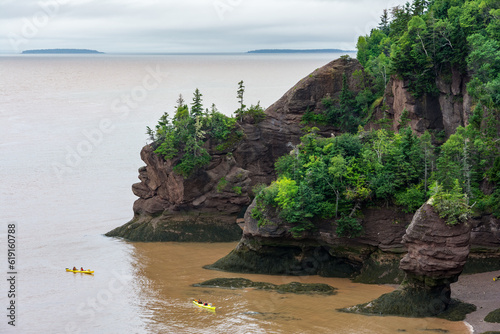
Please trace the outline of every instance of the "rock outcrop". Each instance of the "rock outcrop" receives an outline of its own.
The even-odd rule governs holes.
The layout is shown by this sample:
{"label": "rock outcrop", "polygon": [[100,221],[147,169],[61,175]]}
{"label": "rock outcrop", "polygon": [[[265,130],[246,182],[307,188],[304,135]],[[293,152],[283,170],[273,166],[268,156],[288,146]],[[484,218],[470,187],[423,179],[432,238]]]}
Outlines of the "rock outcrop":
{"label": "rock outcrop", "polygon": [[[304,134],[301,130],[301,118],[306,110],[319,110],[323,107],[321,101],[327,97],[335,98],[340,94],[344,75],[348,78],[349,89],[355,92],[360,90],[352,74],[362,68],[358,61],[353,59],[338,59],[318,69],[300,81],[279,100],[266,110],[266,118],[257,125],[250,121],[239,123],[244,136],[222,151],[218,151],[209,139],[205,147],[211,155],[211,162],[186,179],[172,171],[177,162],[176,158],[166,161],[155,154],[152,145],[145,146],[141,152],[141,157],[147,166],[139,168],[139,178],[142,182],[132,185],[133,193],[140,198],[134,204],[134,217],[130,222],[105,234],[120,237],[135,241],[235,241],[241,238],[241,230],[236,223],[237,217],[241,217],[250,202],[251,188],[257,184],[268,184],[275,179],[274,163],[281,156],[288,153],[291,145],[297,145]],[[330,127],[323,127],[321,133],[328,136],[337,130]]]}
{"label": "rock outcrop", "polygon": [[[422,97],[416,98],[408,91],[408,83],[401,79],[394,77],[391,78],[386,88],[384,99],[376,110],[373,120],[378,120],[386,118],[390,119],[392,129],[396,131],[399,129],[402,115],[406,112],[406,116],[413,131],[419,134],[423,134],[427,130],[434,131],[439,138],[439,132],[443,131],[446,138],[453,134],[458,126],[466,126],[471,112],[471,99],[467,91],[466,86],[470,78],[466,75],[462,74],[457,68],[451,68],[450,73],[446,75],[442,74],[437,77],[436,84],[438,90],[438,94],[424,94]],[[368,128],[378,128],[377,122],[371,122]]]}
{"label": "rock outcrop", "polygon": [[[316,230],[305,232],[298,238],[292,236],[289,225],[282,221],[271,207],[264,213],[270,224],[259,226],[257,220],[253,219],[250,213],[255,204],[255,200],[246,212],[243,236],[233,252],[206,268],[233,272],[292,275],[316,275],[338,277],[349,277],[358,282],[367,283],[400,283],[404,277],[404,272],[398,268],[406,250],[402,242],[408,226],[415,219],[422,219],[430,208],[420,209],[418,215],[408,214],[395,207],[363,208],[361,216],[362,236],[350,239],[338,237],[335,231],[336,225],[326,221],[320,224]],[[497,236],[500,220],[486,215],[481,219],[471,219],[467,228],[467,233],[463,230],[465,226],[450,228],[444,225],[433,234],[434,227],[412,226],[412,232],[405,237],[406,242],[421,245],[408,253],[404,261],[408,267],[415,266],[422,272],[416,270],[413,278],[418,281],[421,275],[428,283],[433,276],[437,283],[441,279],[448,284],[453,281],[453,277],[446,278],[452,271],[442,269],[451,264],[450,258],[460,262],[461,267],[453,263],[454,270],[462,270],[465,263],[464,253],[471,247],[472,252],[468,259],[466,268],[470,266],[469,272],[480,272],[500,269],[500,240]],[[425,269],[437,268],[441,265],[442,277],[437,270],[432,274],[422,275]],[[428,238],[418,242],[416,232],[423,234]],[[457,239],[446,237],[446,233],[457,234]],[[449,255],[451,242],[457,246]],[[424,259],[420,254],[420,250],[429,257]],[[432,245],[428,249],[422,248],[432,241]]]}
{"label": "rock outcrop", "polygon": [[[275,217],[273,226],[259,227],[246,210],[251,201],[253,185],[268,184],[275,179],[274,164],[277,158],[288,153],[293,145],[298,144],[302,135],[301,117],[308,110],[318,112],[322,110],[322,100],[326,97],[339,98],[344,75],[350,91],[359,92],[358,76],[353,76],[354,72],[363,70],[358,61],[351,59],[338,59],[316,70],[300,81],[265,111],[266,117],[261,123],[245,121],[238,124],[243,135],[220,152],[209,139],[205,147],[211,155],[211,162],[186,179],[172,172],[177,159],[166,161],[156,155],[151,145],[144,146],[140,156],[147,166],[139,168],[139,182],[132,186],[133,191],[139,198],[134,204],[134,216],[131,221],[107,234],[135,241],[241,241],[233,252],[211,267],[231,271],[282,274],[317,274],[330,276],[355,277],[359,282],[374,283],[396,283],[403,277],[397,266],[405,252],[401,242],[406,227],[411,221],[412,215],[403,213],[396,207],[364,208],[362,223],[365,233],[357,239],[339,238],[335,232],[335,226],[325,221],[315,232],[310,232],[297,239],[292,237],[288,226]],[[428,129],[449,136],[457,126],[466,124],[470,111],[470,101],[465,88],[468,78],[453,69],[449,78],[439,77],[437,84],[440,92],[437,96],[427,95],[416,100],[409,92],[406,83],[393,77],[387,87],[386,93],[367,128],[378,128],[377,119],[389,118],[395,131],[405,109],[414,132],[421,133]],[[464,270],[471,272],[500,269],[500,219],[484,216],[471,221],[471,254]],[[327,136],[341,131],[332,127],[321,127],[319,134]],[[235,223],[246,212],[244,231]]]}
{"label": "rock outcrop", "polygon": [[245,289],[250,288],[260,290],[275,291],[279,293],[289,293],[314,295],[335,295],[337,289],[329,285],[321,283],[306,283],[294,282],[278,285],[265,282],[254,282],[248,279],[240,278],[216,278],[201,283],[193,284],[194,287],[212,288],[235,289]]}
{"label": "rock outcrop", "polygon": [[[463,304],[458,301],[452,302],[450,284],[456,282],[464,267],[470,250],[470,225],[466,223],[450,226],[436,213],[430,204],[426,203],[416,212],[403,238],[403,243],[408,251],[400,263],[400,267],[405,273],[405,278],[399,290],[384,295],[372,302],[347,309],[347,311],[388,315],[415,316],[421,317],[434,316],[444,312],[450,308],[464,308]],[[469,312],[474,311],[475,307],[466,307]]]}
{"label": "rock outcrop", "polygon": [[413,215],[404,213],[396,207],[382,208],[364,208],[361,223],[364,229],[362,237],[352,239],[338,237],[335,231],[337,226],[327,221],[321,223],[317,230],[305,232],[299,237],[294,237],[290,231],[291,226],[282,221],[271,207],[265,217],[271,222],[265,226],[258,226],[257,220],[253,219],[250,213],[255,204],[255,200],[245,213],[245,222],[243,236],[236,248],[230,254],[206,268],[236,272],[295,275],[320,275],[324,276],[357,278],[358,281],[373,283],[379,282],[396,283],[401,278],[397,266],[404,250],[400,240],[405,232],[406,227],[410,222]]}
{"label": "rock outcrop", "polygon": [[141,157],[147,166],[139,168],[139,178],[141,182],[133,185],[132,190],[139,198],[134,204],[134,217],[132,221],[107,233],[106,236],[118,236],[133,241],[206,241],[219,242],[239,239],[241,235],[241,229],[236,223],[236,217],[250,202],[251,181],[249,170],[238,167],[234,159],[226,154],[214,154],[209,165],[196,171],[195,174],[186,179],[172,171],[177,159],[166,161],[154,153],[154,148],[149,144],[141,150]]}
{"label": "rock outcrop", "polygon": [[457,281],[458,277],[462,272],[467,260],[470,250],[470,235],[471,228],[469,223],[460,224],[452,226],[447,225],[434,210],[432,206],[426,203],[416,212],[411,223],[403,237],[402,242],[408,250],[407,254],[403,258],[400,263],[400,267],[406,274],[407,281],[417,285],[422,284],[426,287],[441,287],[449,290],[449,284]]}

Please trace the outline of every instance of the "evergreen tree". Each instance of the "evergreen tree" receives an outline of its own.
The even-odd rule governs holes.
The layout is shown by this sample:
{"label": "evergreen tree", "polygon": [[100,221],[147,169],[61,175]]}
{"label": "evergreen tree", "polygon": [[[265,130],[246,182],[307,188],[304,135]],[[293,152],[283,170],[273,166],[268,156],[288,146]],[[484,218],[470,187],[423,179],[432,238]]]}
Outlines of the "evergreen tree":
{"label": "evergreen tree", "polygon": [[433,168],[432,168],[434,161],[434,147],[432,144],[432,138],[429,132],[427,130],[421,138],[420,137],[421,147],[423,152],[424,162],[424,192],[427,192],[429,183],[428,181]]}
{"label": "evergreen tree", "polygon": [[240,110],[242,110],[245,108],[244,101],[243,99],[244,95],[245,88],[243,80],[241,80],[238,84],[237,96],[239,104],[240,104]]}
{"label": "evergreen tree", "polygon": [[193,100],[191,110],[191,117],[195,118],[203,115],[203,111],[202,96],[203,96],[200,92],[198,88],[195,89]]}
{"label": "evergreen tree", "polygon": [[241,122],[243,119],[243,114],[245,113],[245,109],[246,107],[244,104],[244,96],[245,88],[243,80],[242,80],[238,83],[238,87],[237,94],[238,102],[240,105],[240,107],[235,112],[237,116],[239,116]]}
{"label": "evergreen tree", "polygon": [[379,24],[378,29],[381,31],[386,35],[388,35],[390,31],[390,27],[389,26],[390,22],[388,10],[386,9],[384,9],[381,17],[381,21]]}
{"label": "evergreen tree", "polygon": [[177,108],[183,107],[185,104],[185,102],[183,98],[182,94],[179,94],[179,96],[176,102],[177,102]]}
{"label": "evergreen tree", "polygon": [[358,126],[361,122],[359,115],[359,109],[353,94],[349,89],[347,81],[347,77],[344,73],[343,78],[342,87],[339,104],[337,107],[332,99],[324,99],[323,104],[326,108],[325,114],[328,122],[333,125],[343,129],[345,132],[356,133]]}

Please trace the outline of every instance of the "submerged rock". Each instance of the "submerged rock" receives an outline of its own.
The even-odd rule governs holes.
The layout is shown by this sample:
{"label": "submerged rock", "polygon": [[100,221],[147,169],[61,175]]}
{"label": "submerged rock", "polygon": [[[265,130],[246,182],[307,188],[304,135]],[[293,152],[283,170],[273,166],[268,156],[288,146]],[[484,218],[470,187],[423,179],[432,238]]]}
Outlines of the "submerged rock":
{"label": "submerged rock", "polygon": [[240,278],[216,278],[200,283],[192,285],[198,287],[220,288],[235,289],[253,288],[258,289],[276,291],[280,293],[310,294],[332,295],[336,294],[337,289],[326,284],[320,283],[305,283],[295,282],[279,285],[263,282],[254,282],[248,279]]}
{"label": "submerged rock", "polygon": [[380,315],[391,315],[407,317],[437,317],[453,321],[464,321],[466,314],[476,311],[476,306],[453,299],[449,301],[446,309],[443,309],[443,305],[442,300],[439,294],[435,295],[424,289],[405,289],[403,288],[383,295],[377,299],[371,302],[338,310],[349,313],[354,313]]}
{"label": "submerged rock", "polygon": [[194,287],[224,288],[231,289],[258,288],[256,289],[272,290],[277,288],[277,285],[271,283],[259,282],[254,282],[248,279],[240,278],[215,278],[201,283],[193,284]]}
{"label": "submerged rock", "polygon": [[[241,236],[241,229],[236,223],[232,223],[221,221],[218,215],[198,214],[191,212],[191,214],[180,215],[176,216],[163,215],[155,217],[144,217],[135,219],[105,234],[109,237],[119,237],[124,238],[130,241],[153,242],[165,241],[180,242],[225,242],[238,240]],[[179,217],[183,217],[184,220],[178,221]]]}
{"label": "submerged rock", "polygon": [[486,316],[484,320],[487,322],[494,323],[500,323],[500,309],[497,309],[491,312]]}

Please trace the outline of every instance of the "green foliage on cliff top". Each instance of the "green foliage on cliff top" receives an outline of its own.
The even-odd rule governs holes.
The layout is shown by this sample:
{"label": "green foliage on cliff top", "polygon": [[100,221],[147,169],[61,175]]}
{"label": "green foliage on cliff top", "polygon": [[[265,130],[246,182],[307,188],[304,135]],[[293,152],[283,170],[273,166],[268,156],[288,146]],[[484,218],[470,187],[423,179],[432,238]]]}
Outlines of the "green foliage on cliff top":
{"label": "green foliage on cliff top", "polygon": [[[340,237],[357,237],[363,232],[359,215],[361,207],[396,204],[409,213],[415,212],[430,196],[434,194],[434,206],[440,215],[451,225],[466,221],[471,214],[471,207],[480,212],[490,212],[500,217],[500,208],[497,200],[500,196],[500,154],[497,137],[490,137],[485,129],[478,129],[472,124],[465,128],[460,127],[441,147],[435,147],[431,142],[431,135],[427,132],[419,138],[408,128],[396,133],[382,129],[374,131],[349,134],[328,138],[319,137],[314,131],[301,138],[302,142],[287,155],[280,158],[275,165],[278,178],[269,187],[262,190],[256,195],[256,205],[252,211],[252,217],[262,225],[271,223],[266,214],[268,207],[274,207],[283,221],[292,224],[291,232],[298,236],[304,231],[314,229],[325,220],[335,224],[337,233]],[[494,188],[486,193],[481,190],[485,182]],[[439,185],[432,194],[429,185],[438,180]]]}
{"label": "green foliage on cliff top", "polygon": [[452,189],[448,191],[444,191],[440,185],[436,181],[433,187],[434,194],[432,198],[432,205],[441,218],[445,219],[448,225],[454,225],[465,222],[471,217],[471,209],[468,204],[467,195],[463,193],[462,189],[460,188],[458,180],[456,178]]}
{"label": "green foliage on cliff top", "polygon": [[500,102],[500,2],[496,0],[438,0],[430,1],[414,0],[403,5],[384,11],[378,28],[371,31],[369,35],[359,37],[357,45],[358,52],[357,58],[365,68],[366,72],[372,76],[377,91],[373,99],[382,96],[390,76],[394,74],[405,80],[409,85],[409,90],[416,97],[426,94],[437,94],[436,77],[451,78],[452,69],[465,74],[468,70],[473,76],[468,85],[469,94],[489,108],[498,110]]}
{"label": "green foliage on cliff top", "polygon": [[185,177],[190,176],[193,171],[209,163],[211,159],[208,149],[208,141],[215,145],[215,151],[225,151],[230,149],[243,138],[243,133],[237,124],[237,119],[260,123],[265,117],[264,109],[258,103],[247,108],[243,103],[244,85],[240,80],[237,97],[241,107],[235,111],[237,118],[226,116],[218,111],[214,103],[210,109],[204,109],[202,95],[198,89],[195,90],[190,109],[180,94],[174,116],[170,121],[167,111],[163,114],[154,130],[147,126],[147,133],[152,141],[155,148],[155,153],[167,160],[179,157],[177,164],[174,168],[175,172]]}
{"label": "green foliage on cliff top", "polygon": [[148,127],[146,132],[154,143],[155,149],[155,153],[161,156],[166,160],[172,159],[176,157],[180,157],[174,169],[175,172],[185,177],[187,177],[196,169],[209,163],[211,159],[210,155],[207,150],[208,146],[207,142],[211,139],[216,146],[216,149],[227,150],[241,139],[243,135],[237,126],[235,118],[226,116],[218,111],[214,104],[210,111],[203,108],[202,94],[196,89],[190,109],[180,94],[174,117],[170,121],[168,112],[163,114],[154,130]]}
{"label": "green foliage on cliff top", "polygon": [[147,132],[156,147],[155,153],[167,160],[180,156],[178,163],[174,168],[175,172],[187,178],[194,169],[208,164],[211,159],[205,144],[209,136],[219,141],[225,141],[230,133],[235,130],[235,120],[221,114],[213,107],[211,113],[203,112],[201,94],[197,89],[194,95],[191,111],[180,95],[174,117],[170,122],[168,112],[161,117],[155,130],[147,128]]}
{"label": "green foliage on cliff top", "polygon": [[341,236],[352,237],[359,236],[362,230],[358,217],[360,206],[369,203],[387,203],[393,201],[394,197],[400,193],[402,198],[408,187],[415,185],[414,190],[421,193],[417,208],[426,200],[424,187],[425,163],[424,147],[420,138],[414,135],[409,128],[399,133],[394,133],[383,130],[372,132],[361,132],[355,135],[347,134],[338,137],[322,138],[313,133],[303,136],[302,143],[289,154],[276,161],[277,180],[257,195],[257,204],[251,214],[262,223],[265,215],[258,212],[265,210],[266,206],[276,207],[282,220],[293,224],[292,233],[296,234],[314,228],[319,221],[325,219],[337,223],[337,233]]}
{"label": "green foliage on cliff top", "polygon": [[[490,212],[500,217],[500,147],[498,142],[500,106],[500,2],[496,0],[438,0],[430,1],[414,0],[384,11],[378,28],[372,30],[369,35],[359,37],[357,58],[377,88],[372,100],[376,101],[384,94],[390,75],[395,75],[405,80],[411,93],[417,98],[425,94],[433,95],[437,93],[436,80],[443,80],[450,84],[454,75],[470,76],[472,80],[467,85],[468,92],[473,99],[473,112],[467,128],[460,127],[440,148],[426,150],[432,154],[431,162],[436,164],[431,178],[439,181],[444,194],[451,198],[456,180],[466,196],[464,200],[478,212]],[[421,200],[421,192],[409,185],[407,191],[396,195],[396,202],[407,207],[407,211],[413,211]],[[454,205],[448,202],[455,214],[448,213],[447,217],[457,216],[466,209],[460,204],[464,201],[455,198]],[[434,136],[435,144],[438,138]]]}

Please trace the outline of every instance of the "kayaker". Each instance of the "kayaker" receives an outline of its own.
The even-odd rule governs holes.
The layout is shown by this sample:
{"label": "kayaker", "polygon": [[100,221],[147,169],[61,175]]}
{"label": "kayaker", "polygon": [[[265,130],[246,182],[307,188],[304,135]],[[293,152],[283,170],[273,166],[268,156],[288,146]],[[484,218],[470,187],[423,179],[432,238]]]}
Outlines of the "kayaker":
{"label": "kayaker", "polygon": [[81,267],[81,271],[84,271],[83,267]]}
{"label": "kayaker", "polygon": [[73,271],[76,271],[77,270],[76,267],[73,267]]}

